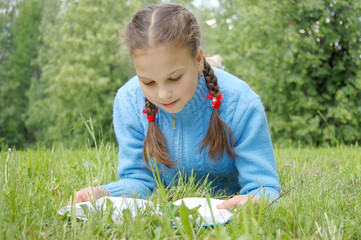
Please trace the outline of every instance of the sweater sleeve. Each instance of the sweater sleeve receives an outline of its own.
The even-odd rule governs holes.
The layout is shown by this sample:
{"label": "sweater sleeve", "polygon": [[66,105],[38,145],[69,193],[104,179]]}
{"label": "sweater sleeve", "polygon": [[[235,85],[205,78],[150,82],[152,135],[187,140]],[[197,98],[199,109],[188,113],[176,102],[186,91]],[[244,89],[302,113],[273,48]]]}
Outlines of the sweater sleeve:
{"label": "sweater sleeve", "polygon": [[280,188],[279,180],[276,168],[273,148],[264,109],[261,100],[258,98],[249,103],[245,111],[239,111],[238,107],[235,115],[235,119],[239,119],[237,131],[242,131],[236,135],[240,136],[236,144],[237,144],[235,148],[238,158],[235,164],[239,173],[238,181],[241,187],[240,194],[247,194],[261,197],[262,195],[270,201],[274,200],[279,196]]}
{"label": "sweater sleeve", "polygon": [[113,110],[113,121],[115,133],[119,146],[118,159],[119,157],[118,173],[120,180],[109,184],[100,186],[100,187],[106,189],[111,196],[122,196],[144,198],[151,195],[156,184],[151,171],[146,166],[142,156],[143,152],[144,134],[144,129],[140,122],[139,114],[135,114],[138,108],[129,100],[136,98],[136,94],[132,95],[128,92],[120,89],[115,98]]}

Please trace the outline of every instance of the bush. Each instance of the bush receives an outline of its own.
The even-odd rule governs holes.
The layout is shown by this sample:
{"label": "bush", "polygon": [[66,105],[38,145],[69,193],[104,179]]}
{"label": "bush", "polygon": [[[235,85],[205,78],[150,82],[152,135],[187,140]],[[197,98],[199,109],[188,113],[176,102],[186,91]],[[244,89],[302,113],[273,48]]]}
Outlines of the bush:
{"label": "bush", "polygon": [[226,69],[247,81],[261,96],[267,112],[271,133],[275,142],[282,143],[290,141],[298,141],[308,144],[322,145],[326,144],[353,143],[361,141],[361,69],[361,19],[358,13],[361,12],[361,3],[357,1],[273,1],[223,0],[220,4],[224,10],[217,9],[215,13],[217,23],[214,30],[218,33],[215,39],[218,43],[218,47],[212,50],[224,56]]}

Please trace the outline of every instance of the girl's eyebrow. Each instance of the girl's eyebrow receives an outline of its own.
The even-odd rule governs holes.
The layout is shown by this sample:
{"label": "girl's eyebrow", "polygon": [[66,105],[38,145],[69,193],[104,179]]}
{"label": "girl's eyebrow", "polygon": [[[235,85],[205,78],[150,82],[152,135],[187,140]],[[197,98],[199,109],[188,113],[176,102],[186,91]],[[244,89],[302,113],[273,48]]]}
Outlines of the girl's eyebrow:
{"label": "girl's eyebrow", "polygon": [[[167,75],[169,76],[177,72],[178,71],[183,69],[184,68],[179,68],[169,74]],[[138,75],[138,79],[139,78],[146,80],[155,81],[146,77],[143,77]]]}

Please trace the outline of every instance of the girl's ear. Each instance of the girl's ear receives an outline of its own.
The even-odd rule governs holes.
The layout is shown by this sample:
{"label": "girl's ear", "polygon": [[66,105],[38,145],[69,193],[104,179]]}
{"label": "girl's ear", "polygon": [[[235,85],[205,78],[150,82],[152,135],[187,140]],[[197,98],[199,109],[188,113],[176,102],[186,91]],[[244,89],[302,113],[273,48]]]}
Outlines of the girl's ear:
{"label": "girl's ear", "polygon": [[198,49],[196,58],[198,66],[198,72],[202,72],[204,70],[204,66],[203,51],[201,47],[198,48]]}

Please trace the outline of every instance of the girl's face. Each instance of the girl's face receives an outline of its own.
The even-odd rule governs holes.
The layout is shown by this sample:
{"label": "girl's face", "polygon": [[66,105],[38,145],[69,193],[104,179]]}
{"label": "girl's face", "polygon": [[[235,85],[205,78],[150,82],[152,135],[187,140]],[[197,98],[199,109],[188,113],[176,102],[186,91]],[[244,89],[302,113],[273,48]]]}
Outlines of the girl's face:
{"label": "girl's face", "polygon": [[161,46],[148,49],[135,50],[132,56],[134,65],[140,82],[140,85],[144,94],[149,101],[167,111],[165,112],[174,113],[180,112],[191,99],[193,96],[196,90],[198,82],[198,72],[203,71],[203,57],[201,48],[198,49],[196,57],[193,58],[188,48],[184,47],[167,47]]}

